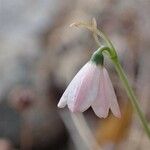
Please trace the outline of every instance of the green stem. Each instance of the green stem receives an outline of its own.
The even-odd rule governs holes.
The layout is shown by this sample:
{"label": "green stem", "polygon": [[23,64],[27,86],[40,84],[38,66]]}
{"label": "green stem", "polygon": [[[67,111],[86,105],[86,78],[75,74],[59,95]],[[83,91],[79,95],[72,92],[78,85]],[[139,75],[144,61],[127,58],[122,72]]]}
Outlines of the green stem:
{"label": "green stem", "polygon": [[130,84],[129,83],[127,78],[121,65],[118,59],[114,59],[113,61],[117,72],[122,82],[125,89],[130,100],[138,115],[140,119],[144,129],[150,139],[150,129],[147,121],[143,113],[140,108],[139,103],[138,105],[138,101],[132,89]]}
{"label": "green stem", "polygon": [[109,39],[104,33],[97,29],[97,34],[104,39],[104,40],[107,44],[108,47],[103,48],[101,51],[101,52],[106,51],[109,53],[111,59],[114,63],[116,70],[122,82],[125,89],[130,100],[140,119],[144,129],[150,139],[150,129],[147,121],[143,113],[140,108],[139,103],[138,105],[138,101],[131,87],[131,86],[128,81],[126,74],[125,74],[123,69],[120,63],[115,49],[113,45]]}
{"label": "green stem", "polygon": [[[112,43],[109,39],[101,30],[97,29],[97,26],[93,31],[93,27],[88,25],[89,24],[84,23],[80,23],[78,26],[84,27],[88,29],[94,33],[94,37],[99,46],[101,46],[100,42],[98,40],[98,36],[102,38],[105,42],[106,46],[102,47],[100,47],[96,53],[99,52],[101,56],[102,52],[107,52],[108,55],[109,53],[110,58],[114,63],[116,70],[122,82],[125,89],[130,100],[138,115],[144,128],[144,129],[150,139],[150,129],[147,121],[139,106],[138,101],[131,87],[125,74],[123,69],[122,68],[118,59],[118,56],[114,47]],[[95,57],[91,59],[94,59],[97,63],[97,58],[101,58],[102,61],[102,58],[100,56],[98,57],[93,56]]]}

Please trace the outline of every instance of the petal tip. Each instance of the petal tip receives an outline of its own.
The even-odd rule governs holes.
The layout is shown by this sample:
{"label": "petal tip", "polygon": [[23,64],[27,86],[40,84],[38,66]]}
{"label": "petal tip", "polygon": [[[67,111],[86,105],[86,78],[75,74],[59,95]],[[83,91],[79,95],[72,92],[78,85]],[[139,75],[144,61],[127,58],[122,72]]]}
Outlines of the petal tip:
{"label": "petal tip", "polygon": [[98,113],[94,111],[97,117],[98,116],[100,118],[104,118],[104,119],[108,117],[108,113],[106,113],[98,112]]}
{"label": "petal tip", "polygon": [[101,118],[106,119],[108,115],[100,115],[96,114],[97,117]]}
{"label": "petal tip", "polygon": [[117,111],[113,111],[112,114],[117,118],[121,119],[121,113],[119,108]]}
{"label": "petal tip", "polygon": [[121,119],[121,113],[120,112],[116,114],[113,115],[116,117],[120,119]]}
{"label": "petal tip", "polygon": [[61,100],[57,105],[58,108],[63,108],[67,105],[62,103],[61,104]]}

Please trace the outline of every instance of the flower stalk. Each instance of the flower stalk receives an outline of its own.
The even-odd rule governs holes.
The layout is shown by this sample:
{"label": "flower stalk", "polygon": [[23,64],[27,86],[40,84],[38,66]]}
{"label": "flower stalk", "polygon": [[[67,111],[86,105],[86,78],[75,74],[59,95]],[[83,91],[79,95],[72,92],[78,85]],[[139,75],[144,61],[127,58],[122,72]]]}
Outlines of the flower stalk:
{"label": "flower stalk", "polygon": [[103,51],[107,51],[108,52],[113,63],[120,79],[124,87],[127,94],[132,105],[136,111],[136,112],[140,119],[144,129],[147,134],[147,135],[150,139],[150,128],[148,124],[148,122],[145,117],[141,109],[140,108],[138,101],[131,86],[123,69],[119,61],[116,51],[114,47],[108,38],[104,35],[105,37],[105,41],[106,39],[109,44],[110,42],[109,46],[111,46],[111,48],[107,47],[103,47],[100,52],[101,54]]}
{"label": "flower stalk", "polygon": [[[134,93],[133,89],[132,89],[130,84],[124,71],[120,63],[117,54],[116,57],[111,57],[110,49],[107,47],[103,47],[105,48],[101,49],[100,53],[104,52],[102,51],[107,51],[110,55],[110,57],[114,65],[120,79],[127,94],[132,105],[136,111],[137,114],[140,119],[141,122],[144,129],[147,134],[147,135],[150,139],[150,129],[148,123],[148,122],[145,117],[141,109],[140,108],[138,101]],[[115,51],[115,49],[112,50]]]}
{"label": "flower stalk", "polygon": [[116,70],[120,78],[120,79],[122,82],[128,96],[132,104],[132,105],[136,111],[138,116],[139,116],[140,119],[144,129],[150,139],[150,129],[148,123],[148,122],[145,117],[141,109],[140,108],[139,104],[135,95],[133,91],[129,82],[128,81],[126,74],[125,74],[123,69],[118,59],[114,60],[113,60]]}
{"label": "flower stalk", "polygon": [[[93,32],[93,35],[96,42],[100,47],[97,51],[96,50],[97,55],[103,55],[103,52],[105,52],[105,54],[109,55],[109,56],[113,63],[121,81],[129,98],[132,105],[136,111],[137,114],[142,124],[144,129],[147,134],[147,135],[150,139],[150,128],[148,124],[148,122],[145,117],[141,109],[140,108],[138,101],[135,95],[133,90],[132,90],[131,86],[123,69],[119,61],[117,53],[113,45],[109,39],[101,30],[97,29],[97,24],[95,19],[93,19],[92,22],[92,24],[81,22],[74,23],[70,26],[83,27]],[[106,46],[101,46],[103,45],[99,42],[98,37],[99,37],[104,41]]]}

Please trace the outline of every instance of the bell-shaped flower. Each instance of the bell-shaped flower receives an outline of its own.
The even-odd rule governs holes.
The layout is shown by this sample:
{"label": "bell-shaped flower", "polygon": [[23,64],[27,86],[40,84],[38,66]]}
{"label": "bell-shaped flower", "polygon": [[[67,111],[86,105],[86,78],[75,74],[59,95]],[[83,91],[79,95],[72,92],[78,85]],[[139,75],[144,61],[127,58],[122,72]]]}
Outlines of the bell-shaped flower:
{"label": "bell-shaped flower", "polygon": [[115,92],[110,79],[107,71],[103,65],[99,65],[100,61],[96,61],[99,60],[95,56],[94,61],[90,61],[86,63],[76,75],[68,86],[61,98],[58,104],[58,107],[62,108],[68,105],[68,108],[73,112],[83,112],[89,108],[91,106],[97,116],[101,118],[106,118],[108,115],[110,109],[114,115],[115,116],[120,118],[120,111]]}

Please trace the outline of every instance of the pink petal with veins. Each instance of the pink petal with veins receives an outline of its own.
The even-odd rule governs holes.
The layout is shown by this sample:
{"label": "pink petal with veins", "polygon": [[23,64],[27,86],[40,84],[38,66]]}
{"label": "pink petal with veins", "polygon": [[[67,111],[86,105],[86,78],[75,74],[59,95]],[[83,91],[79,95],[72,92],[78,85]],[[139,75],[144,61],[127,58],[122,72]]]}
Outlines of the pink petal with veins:
{"label": "pink petal with veins", "polygon": [[95,99],[98,91],[98,86],[97,81],[99,78],[99,73],[100,73],[99,69],[96,65],[91,62],[90,63],[89,67],[86,71],[81,81],[80,80],[80,85],[78,85],[78,91],[77,89],[76,94],[73,102],[71,104],[69,99],[68,104],[68,105],[71,110],[71,111],[76,112],[82,112],[86,110],[90,107],[92,103]]}
{"label": "pink petal with veins", "polygon": [[108,116],[109,110],[110,108],[111,110],[116,117],[120,118],[121,116],[120,110],[119,107],[115,93],[115,92],[110,79],[107,71],[104,67],[101,66],[100,71],[99,88],[99,90],[96,100],[93,102],[92,107],[96,115],[100,117],[105,118]]}
{"label": "pink petal with veins", "polygon": [[[91,104],[94,99],[92,98],[89,99],[89,96],[87,96],[92,94],[92,91],[95,91],[95,87],[91,89],[95,84],[96,83],[96,79],[94,75],[98,73],[95,71],[99,71],[98,67],[94,64],[91,62],[87,62],[89,63],[85,64],[73,79],[62,96],[58,104],[58,107],[62,108],[63,106],[64,108],[67,103],[69,108],[72,112],[81,111],[85,111]],[[93,94],[93,97],[96,95],[96,94]]]}
{"label": "pink petal with veins", "polygon": [[105,67],[100,66],[100,74],[98,84],[99,87],[97,96],[95,100],[92,105],[92,107],[96,115],[101,118],[106,118],[108,116],[109,108],[109,100],[107,96],[107,86],[105,80],[103,69]]}
{"label": "pink petal with veins", "polygon": [[110,106],[110,108],[112,112],[114,115],[115,116],[119,118],[121,117],[120,109],[118,104],[116,95],[111,81],[108,73],[106,69],[104,67],[103,71],[105,79],[105,82],[107,86],[107,96],[109,100]]}
{"label": "pink petal with veins", "polygon": [[84,74],[84,73],[87,69],[89,65],[88,63],[84,65],[81,69],[76,75],[70,83],[63,94],[57,106],[60,108],[62,108],[66,106],[68,99],[71,99],[72,100],[75,95],[78,85],[80,82],[80,81],[76,79],[81,79],[79,80],[83,79],[81,78]]}

